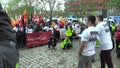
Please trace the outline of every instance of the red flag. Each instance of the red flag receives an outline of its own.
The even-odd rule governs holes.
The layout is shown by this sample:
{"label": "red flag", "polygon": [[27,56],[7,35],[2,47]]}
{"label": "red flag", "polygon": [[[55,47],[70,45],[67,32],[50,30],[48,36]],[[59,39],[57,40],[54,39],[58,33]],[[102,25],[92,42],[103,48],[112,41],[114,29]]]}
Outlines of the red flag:
{"label": "red flag", "polygon": [[39,17],[39,19],[42,19],[42,14],[40,14]]}
{"label": "red flag", "polygon": [[27,13],[26,8],[23,13],[24,20],[25,19],[27,19]]}
{"label": "red flag", "polygon": [[20,24],[19,22],[21,29],[23,25],[27,24],[27,13],[26,9],[25,9],[21,17],[20,18]]}
{"label": "red flag", "polygon": [[22,17],[24,16],[20,16],[20,19],[19,24],[21,29],[23,25],[23,23],[22,19],[24,19]]}
{"label": "red flag", "polygon": [[24,24],[27,24],[27,13],[26,8],[23,13],[23,16]]}
{"label": "red flag", "polygon": [[34,21],[37,17],[36,12],[34,12]]}
{"label": "red flag", "polygon": [[38,21],[39,25],[41,23],[43,18],[41,13],[38,17],[39,20]]}

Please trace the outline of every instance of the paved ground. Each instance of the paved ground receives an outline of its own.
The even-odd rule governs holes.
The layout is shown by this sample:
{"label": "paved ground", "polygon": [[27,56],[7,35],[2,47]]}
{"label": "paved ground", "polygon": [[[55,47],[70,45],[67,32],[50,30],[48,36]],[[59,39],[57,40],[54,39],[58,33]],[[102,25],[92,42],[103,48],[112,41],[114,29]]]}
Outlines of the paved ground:
{"label": "paved ground", "polygon": [[[19,68],[77,68],[77,63],[78,59],[77,52],[79,48],[79,44],[78,40],[73,42],[74,46],[75,47],[69,50],[61,50],[58,42],[56,49],[57,48],[56,50],[48,50],[47,45],[36,47],[28,49],[22,49],[18,52],[20,52],[20,61]],[[95,58],[96,62],[94,63],[93,64],[93,68],[100,68],[99,52],[99,48],[96,48],[97,54],[96,52]],[[118,59],[116,58],[116,54],[114,50],[112,54],[112,55],[114,66],[114,68],[120,68],[120,59]]]}

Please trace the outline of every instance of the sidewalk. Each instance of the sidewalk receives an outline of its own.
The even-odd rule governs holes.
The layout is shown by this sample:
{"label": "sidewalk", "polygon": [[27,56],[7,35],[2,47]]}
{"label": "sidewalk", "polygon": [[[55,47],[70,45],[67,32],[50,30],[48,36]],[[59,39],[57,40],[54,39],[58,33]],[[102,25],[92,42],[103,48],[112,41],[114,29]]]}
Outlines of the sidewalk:
{"label": "sidewalk", "polygon": [[[43,46],[36,47],[28,49],[24,49],[19,51],[20,53],[20,63],[19,68],[77,68],[77,63],[78,59],[77,52],[79,48],[79,43],[78,41],[74,41],[73,44],[74,44],[73,48],[69,50],[65,50],[65,51],[60,49],[59,42],[56,48],[58,49],[54,50],[48,50],[47,45]],[[95,56],[95,58],[96,62],[94,63],[93,64],[93,68],[100,68],[99,52],[99,48],[96,48],[96,52],[97,52]],[[120,59],[118,59],[117,60],[116,55],[113,50],[112,57],[113,55],[112,59],[113,57],[114,68],[120,68]]]}

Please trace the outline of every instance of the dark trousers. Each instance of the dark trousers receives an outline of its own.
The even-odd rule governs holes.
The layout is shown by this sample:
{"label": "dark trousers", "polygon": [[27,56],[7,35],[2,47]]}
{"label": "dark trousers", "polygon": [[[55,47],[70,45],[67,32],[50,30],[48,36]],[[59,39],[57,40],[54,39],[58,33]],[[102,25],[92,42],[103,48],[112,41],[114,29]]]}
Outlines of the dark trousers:
{"label": "dark trousers", "polygon": [[118,48],[118,47],[120,43],[120,41],[118,40],[116,40],[116,46],[117,58],[120,58],[120,48]]}
{"label": "dark trousers", "polygon": [[115,47],[115,44],[113,36],[111,39],[112,39],[113,46],[112,51]]}
{"label": "dark trousers", "polygon": [[48,43],[48,48],[51,48],[51,45],[53,49],[54,49],[56,45],[55,43],[55,45],[49,44]]}
{"label": "dark trousers", "polygon": [[73,42],[73,37],[71,36],[67,38],[69,38],[71,42],[70,48],[71,47],[72,48],[73,47],[73,43],[72,40]]}
{"label": "dark trousers", "polygon": [[71,47],[71,44],[68,44],[64,46],[63,50],[67,48],[68,49],[72,48]]}
{"label": "dark trousers", "polygon": [[120,43],[120,41],[119,40],[116,40],[116,52],[118,51],[118,47]]}
{"label": "dark trousers", "polygon": [[111,50],[103,50],[102,52],[101,50],[100,56],[101,64],[101,68],[105,68],[105,62],[107,64],[108,68],[113,68],[113,65],[111,55]]}

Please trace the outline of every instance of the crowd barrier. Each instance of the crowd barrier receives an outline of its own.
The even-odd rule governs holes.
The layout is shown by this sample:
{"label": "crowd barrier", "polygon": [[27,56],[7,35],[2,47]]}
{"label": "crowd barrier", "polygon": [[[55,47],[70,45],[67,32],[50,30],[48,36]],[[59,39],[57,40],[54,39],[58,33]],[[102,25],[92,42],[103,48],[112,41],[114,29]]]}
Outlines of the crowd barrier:
{"label": "crowd barrier", "polygon": [[26,47],[29,48],[31,47],[43,45],[48,43],[49,38],[50,40],[51,35],[51,31],[45,31],[47,32],[42,32],[30,33],[26,34]]}

